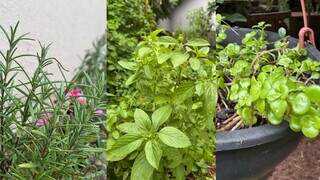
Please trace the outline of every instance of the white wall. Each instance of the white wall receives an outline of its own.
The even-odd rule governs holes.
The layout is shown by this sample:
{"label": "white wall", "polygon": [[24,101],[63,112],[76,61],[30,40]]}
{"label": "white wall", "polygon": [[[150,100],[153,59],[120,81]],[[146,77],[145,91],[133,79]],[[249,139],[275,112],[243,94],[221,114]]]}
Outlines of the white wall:
{"label": "white wall", "polygon": [[165,28],[170,31],[174,31],[184,29],[188,27],[189,23],[187,19],[187,16],[189,12],[195,9],[202,7],[205,9],[206,9],[208,4],[208,0],[184,0],[178,7],[174,9],[174,10],[169,18],[170,19],[162,20],[159,22],[159,26]]}
{"label": "white wall", "polygon": [[[80,65],[81,61],[80,58],[84,56],[86,50],[92,47],[92,42],[103,35],[105,30],[106,14],[106,0],[0,0],[0,24],[7,28],[11,25],[14,25],[19,19],[20,23],[20,33],[25,33],[30,32],[29,36],[46,44],[52,43],[50,54],[55,57],[70,71],[66,76],[70,79],[74,73],[75,68]],[[21,46],[24,52],[31,53],[38,49],[38,45],[36,41],[31,43],[25,43]],[[33,72],[35,65],[31,59],[26,59],[23,64],[27,67],[27,72]],[[53,79],[59,79],[56,66],[50,67],[50,71],[54,73]],[[2,34],[0,36],[0,48],[3,49],[4,45],[4,38]]]}

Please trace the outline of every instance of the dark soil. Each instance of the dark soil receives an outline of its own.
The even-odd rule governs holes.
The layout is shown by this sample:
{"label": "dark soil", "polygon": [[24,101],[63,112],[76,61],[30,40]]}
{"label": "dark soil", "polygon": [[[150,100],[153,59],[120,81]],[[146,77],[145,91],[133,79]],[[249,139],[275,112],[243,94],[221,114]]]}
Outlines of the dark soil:
{"label": "dark soil", "polygon": [[320,137],[314,140],[310,140],[305,138],[301,140],[301,141],[296,149],[280,164],[276,168],[272,175],[268,180],[320,180]]}

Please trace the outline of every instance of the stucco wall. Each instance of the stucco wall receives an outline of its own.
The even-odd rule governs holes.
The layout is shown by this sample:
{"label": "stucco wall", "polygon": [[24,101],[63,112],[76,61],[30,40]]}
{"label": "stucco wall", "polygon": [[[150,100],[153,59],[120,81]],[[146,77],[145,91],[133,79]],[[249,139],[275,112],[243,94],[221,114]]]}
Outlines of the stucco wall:
{"label": "stucco wall", "polygon": [[188,13],[193,10],[202,7],[205,9],[206,9],[208,4],[208,0],[184,0],[178,7],[174,9],[169,19],[162,20],[159,22],[159,26],[165,28],[170,31],[174,31],[184,29],[188,27],[189,23],[187,17]]}
{"label": "stucco wall", "polygon": [[[66,77],[71,78],[74,73],[75,68],[81,64],[81,57],[85,55],[85,50],[92,47],[92,42],[103,35],[105,30],[106,10],[106,0],[0,0],[0,24],[7,28],[11,25],[14,25],[19,19],[20,23],[19,33],[25,33],[30,32],[29,36],[38,40],[46,44],[52,43],[50,54],[55,57],[70,71]],[[22,51],[29,53],[39,49],[37,42],[21,44]],[[28,72],[33,72],[35,64],[31,59],[28,59],[23,61],[24,66],[26,66]],[[58,75],[56,66],[51,66],[50,71],[54,73],[54,79],[61,78]],[[4,38],[2,34],[0,37],[0,44],[1,50],[4,46]]]}

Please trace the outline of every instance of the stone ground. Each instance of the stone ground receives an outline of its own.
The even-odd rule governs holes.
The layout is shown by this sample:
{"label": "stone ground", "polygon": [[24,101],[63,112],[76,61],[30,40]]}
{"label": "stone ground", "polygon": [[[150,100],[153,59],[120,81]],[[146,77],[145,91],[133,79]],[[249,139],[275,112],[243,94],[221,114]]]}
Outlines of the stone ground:
{"label": "stone ground", "polygon": [[320,138],[316,138],[318,139],[310,140],[306,139],[302,139],[297,148],[289,155],[287,159],[277,166],[271,177],[267,180],[320,180]]}

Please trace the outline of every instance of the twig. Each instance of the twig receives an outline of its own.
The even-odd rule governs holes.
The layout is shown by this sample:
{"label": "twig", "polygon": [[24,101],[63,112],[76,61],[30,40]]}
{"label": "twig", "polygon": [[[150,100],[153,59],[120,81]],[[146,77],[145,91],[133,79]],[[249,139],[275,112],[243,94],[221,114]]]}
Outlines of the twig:
{"label": "twig", "polygon": [[310,77],[306,80],[304,84],[307,85],[308,83],[312,78],[312,76]]}
{"label": "twig", "polygon": [[222,122],[224,123],[222,124],[226,124],[233,120],[237,115],[236,113],[234,114],[226,120]]}
{"label": "twig", "polygon": [[227,125],[217,130],[217,132],[220,132],[228,130],[238,123],[241,119],[241,118],[242,117],[239,116],[235,117],[232,121],[227,124],[225,124]]}
{"label": "twig", "polygon": [[221,93],[220,91],[219,94],[221,101],[226,108],[226,109],[230,109],[229,108],[227,104],[224,100],[224,98],[222,94]]}
{"label": "twig", "polygon": [[239,128],[237,127],[240,127],[243,123],[243,121],[241,120],[230,130],[233,131],[237,129]]}

